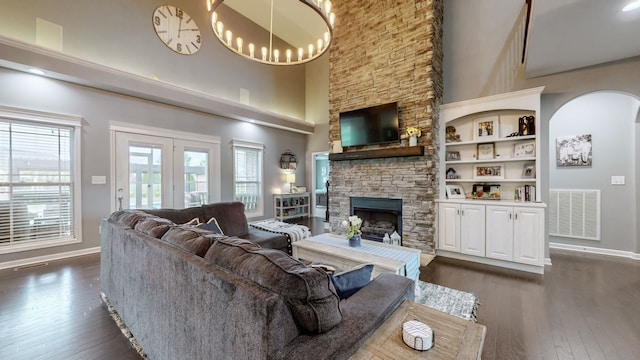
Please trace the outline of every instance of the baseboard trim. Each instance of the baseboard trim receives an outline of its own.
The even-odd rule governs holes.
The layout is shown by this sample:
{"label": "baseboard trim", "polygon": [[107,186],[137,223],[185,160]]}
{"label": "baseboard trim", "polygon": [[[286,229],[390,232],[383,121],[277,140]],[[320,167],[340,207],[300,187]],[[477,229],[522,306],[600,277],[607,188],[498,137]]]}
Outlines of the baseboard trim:
{"label": "baseboard trim", "polygon": [[628,258],[634,260],[640,260],[640,254],[628,251],[624,251],[611,249],[600,248],[576,245],[549,242],[549,248],[554,249],[565,250],[579,252],[589,253],[601,255],[606,255],[611,256]]}
{"label": "baseboard trim", "polygon": [[436,255],[446,257],[479,263],[489,265],[501,267],[510,269],[533,273],[542,275],[544,272],[544,266],[532,265],[508,261],[493,259],[484,257],[480,257],[459,253],[451,252],[444,250],[438,249]]}
{"label": "baseboard trim", "polygon": [[101,252],[99,246],[95,247],[78,250],[47,255],[11,261],[4,262],[0,263],[0,270],[22,267],[40,263],[45,263],[51,261],[63,259],[73,257],[97,253]]}

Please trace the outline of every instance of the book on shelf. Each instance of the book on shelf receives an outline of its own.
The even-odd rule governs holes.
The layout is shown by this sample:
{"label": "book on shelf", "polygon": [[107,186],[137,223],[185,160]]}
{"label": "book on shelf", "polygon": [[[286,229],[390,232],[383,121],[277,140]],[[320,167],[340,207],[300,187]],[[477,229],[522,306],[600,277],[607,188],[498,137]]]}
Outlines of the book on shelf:
{"label": "book on shelf", "polygon": [[525,186],[516,187],[515,189],[514,196],[514,200],[519,201],[523,201],[528,202],[535,201],[536,197],[536,187],[532,185],[523,185]]}

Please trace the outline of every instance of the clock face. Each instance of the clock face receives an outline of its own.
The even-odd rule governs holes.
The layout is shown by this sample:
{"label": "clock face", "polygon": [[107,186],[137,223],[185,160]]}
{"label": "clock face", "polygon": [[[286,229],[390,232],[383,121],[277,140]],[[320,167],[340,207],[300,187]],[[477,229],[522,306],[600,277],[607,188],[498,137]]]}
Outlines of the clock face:
{"label": "clock face", "polygon": [[156,33],[162,42],[168,47],[179,54],[188,55],[196,53],[201,48],[201,34],[197,25],[190,15],[183,11],[183,10],[171,5],[162,5],[155,10],[153,16],[153,25]]}

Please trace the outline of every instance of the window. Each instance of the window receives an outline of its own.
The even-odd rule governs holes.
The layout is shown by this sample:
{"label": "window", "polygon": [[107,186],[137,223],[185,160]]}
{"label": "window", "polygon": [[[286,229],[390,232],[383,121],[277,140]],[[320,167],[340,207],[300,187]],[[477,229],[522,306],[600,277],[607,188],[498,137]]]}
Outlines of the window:
{"label": "window", "polygon": [[79,162],[77,149],[79,142],[79,119],[69,121],[70,117],[41,113],[31,113],[0,108],[0,253],[5,253],[79,242],[80,226],[79,215]]}
{"label": "window", "polygon": [[259,144],[235,140],[233,142],[234,170],[234,200],[244,203],[247,217],[257,217],[263,215],[263,193],[262,189],[263,177],[262,165],[263,159],[263,145]]}

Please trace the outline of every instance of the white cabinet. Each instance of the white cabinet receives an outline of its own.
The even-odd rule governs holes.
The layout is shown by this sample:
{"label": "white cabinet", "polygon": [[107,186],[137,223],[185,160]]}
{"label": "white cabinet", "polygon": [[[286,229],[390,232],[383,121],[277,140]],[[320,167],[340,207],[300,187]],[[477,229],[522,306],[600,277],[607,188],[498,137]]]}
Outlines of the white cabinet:
{"label": "white cabinet", "polygon": [[440,230],[439,245],[439,249],[478,256],[484,256],[485,252],[485,243],[484,239],[485,231],[485,210],[483,206],[468,204],[454,204],[442,203],[439,207],[439,226]]}
{"label": "white cabinet", "polygon": [[[543,193],[542,182],[545,170],[541,168],[540,105],[540,96],[545,87],[540,87],[441,105],[439,118],[441,146],[440,159],[440,197],[438,208],[438,255],[539,273],[544,272],[545,232],[544,212],[546,205],[540,202]],[[450,185],[455,185],[454,194],[459,194],[460,187],[466,194],[446,198],[446,187]]]}
{"label": "white cabinet", "polygon": [[487,206],[486,211],[486,217],[487,223],[486,236],[487,240],[486,247],[486,257],[502,260],[513,261],[513,207],[499,206]]}
{"label": "white cabinet", "polygon": [[443,204],[445,203],[439,205],[439,242],[438,240],[439,249],[456,252],[460,252],[460,204]]}
{"label": "white cabinet", "polygon": [[544,204],[501,201],[477,200],[469,200],[461,199],[439,201],[438,210],[438,255],[484,263],[538,273],[542,273],[544,269],[544,247],[545,241]]}
{"label": "white cabinet", "polygon": [[544,210],[540,209],[522,208],[517,208],[515,211],[514,234],[514,261],[521,263],[541,266],[544,265]]}
{"label": "white cabinet", "polygon": [[539,266],[544,264],[543,260],[544,240],[543,236],[544,222],[544,210],[536,208],[501,206],[486,206],[487,230],[486,257],[491,258]]}
{"label": "white cabinet", "polygon": [[274,215],[276,219],[281,221],[288,219],[302,217],[309,217],[310,205],[310,194],[306,192],[304,193],[280,194],[274,194]]}

